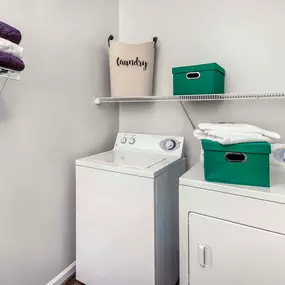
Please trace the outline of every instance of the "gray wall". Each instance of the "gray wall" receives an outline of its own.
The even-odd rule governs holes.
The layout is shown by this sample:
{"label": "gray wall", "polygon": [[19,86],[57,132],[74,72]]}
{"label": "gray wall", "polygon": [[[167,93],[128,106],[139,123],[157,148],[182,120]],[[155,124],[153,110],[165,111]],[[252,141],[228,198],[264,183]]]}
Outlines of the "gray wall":
{"label": "gray wall", "polygon": [[107,38],[110,33],[117,33],[118,25],[118,4],[116,0],[87,0],[79,1],[57,0],[44,1],[26,0],[1,0],[0,19],[17,27],[22,31],[24,38],[22,44],[25,49],[24,59],[27,66],[20,82],[9,82],[0,96],[0,223],[1,227],[0,250],[1,283],[9,285],[42,285],[46,284],[75,260],[75,192],[74,159],[111,148],[118,130],[118,108],[103,105],[98,108],[93,103],[94,95],[109,95]]}
{"label": "gray wall", "polygon": [[[280,0],[265,1],[253,0],[230,1],[226,0],[155,0],[120,0],[119,12],[120,30],[120,40],[128,42],[141,42],[150,40],[154,35],[159,37],[157,60],[157,66],[155,82],[155,95],[166,96],[172,95],[172,79],[171,68],[175,66],[205,63],[214,61],[219,63],[227,70],[226,81],[226,92],[280,92],[285,91],[284,69],[285,63],[285,38],[283,38],[285,21],[283,14],[285,7],[285,2]],[[120,104],[120,131],[181,135],[186,137],[186,152],[189,166],[194,164],[198,160],[200,148],[200,143],[195,140],[192,134],[193,130],[179,103],[151,103],[147,104]],[[277,131],[285,138],[284,117],[285,101],[279,100],[263,101],[207,102],[185,103],[187,110],[196,125],[200,122],[217,122],[221,121],[234,122],[247,122]]]}

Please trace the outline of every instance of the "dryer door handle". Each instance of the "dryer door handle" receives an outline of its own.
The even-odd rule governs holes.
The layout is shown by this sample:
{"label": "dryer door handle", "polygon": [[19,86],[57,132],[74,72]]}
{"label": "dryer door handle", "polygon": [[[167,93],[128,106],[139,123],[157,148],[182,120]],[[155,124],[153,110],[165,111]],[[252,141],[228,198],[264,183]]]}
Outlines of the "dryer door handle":
{"label": "dryer door handle", "polygon": [[207,246],[198,244],[198,261],[200,265],[204,268],[208,268],[211,267],[211,248]]}

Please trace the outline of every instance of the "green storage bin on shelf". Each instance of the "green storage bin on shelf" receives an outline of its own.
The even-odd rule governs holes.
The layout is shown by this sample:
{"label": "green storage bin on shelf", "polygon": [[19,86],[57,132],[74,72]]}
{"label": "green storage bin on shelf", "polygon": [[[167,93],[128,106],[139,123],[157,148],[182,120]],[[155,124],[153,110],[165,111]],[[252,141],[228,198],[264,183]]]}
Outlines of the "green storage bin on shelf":
{"label": "green storage bin on shelf", "polygon": [[206,64],[197,65],[189,66],[175,67],[172,69],[173,77],[173,91],[174,95],[184,95],[207,94],[219,94],[224,93],[224,84],[225,70],[221,66],[216,63],[210,63]]}
{"label": "green storage bin on shelf", "polygon": [[270,173],[269,156],[271,152],[271,144],[264,142],[248,143],[244,143],[229,145],[224,145],[208,140],[202,140],[202,146],[204,150],[204,164],[205,180],[211,182],[219,182],[224,183],[246,185],[255,186],[270,187]]}

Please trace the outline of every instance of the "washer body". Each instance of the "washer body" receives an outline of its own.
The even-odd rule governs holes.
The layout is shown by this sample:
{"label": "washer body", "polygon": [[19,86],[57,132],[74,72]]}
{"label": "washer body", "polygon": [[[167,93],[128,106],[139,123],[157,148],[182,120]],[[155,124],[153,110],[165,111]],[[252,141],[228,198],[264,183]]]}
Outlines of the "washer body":
{"label": "washer body", "polygon": [[[76,161],[76,229],[77,279],[88,285],[102,284],[107,285],[175,285],[179,277],[178,195],[179,177],[185,172],[185,161],[183,157],[184,138],[173,138],[176,147],[171,146],[167,137],[130,134],[118,134],[114,149],[108,152]],[[166,143],[172,149],[168,151],[165,147]]]}
{"label": "washer body", "polygon": [[254,187],[237,185],[231,185],[206,182],[204,178],[203,163],[200,162],[180,178],[179,197],[180,243],[180,285],[210,285],[214,284],[225,285],[231,284],[236,285],[257,284],[261,285],[276,284],[283,284],[285,280],[284,270],[285,258],[285,168],[271,165],[271,188]]}

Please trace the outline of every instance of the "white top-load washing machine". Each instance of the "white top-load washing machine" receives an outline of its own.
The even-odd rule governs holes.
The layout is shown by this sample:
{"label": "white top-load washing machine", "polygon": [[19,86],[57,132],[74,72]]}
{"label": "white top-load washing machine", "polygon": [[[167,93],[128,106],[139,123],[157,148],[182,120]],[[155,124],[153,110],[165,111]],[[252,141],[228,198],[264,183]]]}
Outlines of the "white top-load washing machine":
{"label": "white top-load washing machine", "polygon": [[284,266],[285,262],[285,168],[280,166],[271,166],[271,188],[266,188],[205,182],[204,176],[203,163],[200,162],[180,178],[179,198],[180,232],[180,285],[254,285],[285,284]]}
{"label": "white top-load washing machine", "polygon": [[175,285],[179,276],[179,237],[178,194],[179,178],[185,171],[185,160],[183,156],[184,139],[180,137],[168,137],[153,135],[119,133],[117,137],[114,149],[108,152],[81,159],[76,161],[76,255],[77,279],[88,285]]}

